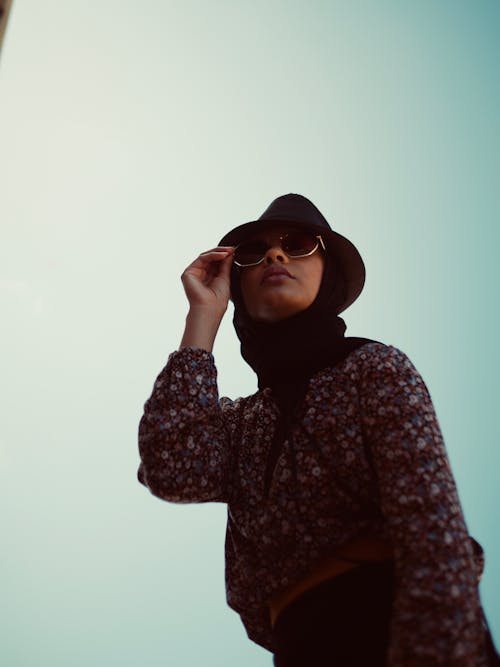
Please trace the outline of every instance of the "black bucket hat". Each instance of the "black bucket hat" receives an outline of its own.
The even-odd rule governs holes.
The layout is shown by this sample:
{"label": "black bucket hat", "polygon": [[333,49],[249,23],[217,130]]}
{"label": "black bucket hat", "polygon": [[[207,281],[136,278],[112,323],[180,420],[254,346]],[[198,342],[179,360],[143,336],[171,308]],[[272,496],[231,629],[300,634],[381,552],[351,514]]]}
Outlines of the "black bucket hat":
{"label": "black bucket hat", "polygon": [[310,230],[321,235],[328,252],[332,254],[339,263],[345,278],[346,286],[346,298],[337,311],[339,313],[349,307],[361,293],[364,285],[366,273],[364,264],[360,254],[352,242],[332,229],[325,218],[316,206],[307,198],[299,194],[290,193],[276,198],[258,219],[239,225],[227,233],[219,242],[219,246],[236,246],[267,227],[281,223],[298,228]]}

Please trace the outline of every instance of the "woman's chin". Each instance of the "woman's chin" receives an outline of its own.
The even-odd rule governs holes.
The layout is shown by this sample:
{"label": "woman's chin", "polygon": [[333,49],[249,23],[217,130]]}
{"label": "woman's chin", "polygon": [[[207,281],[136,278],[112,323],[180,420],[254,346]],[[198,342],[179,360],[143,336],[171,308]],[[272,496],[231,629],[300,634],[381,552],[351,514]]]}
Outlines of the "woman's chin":
{"label": "woman's chin", "polygon": [[283,304],[282,299],[277,305],[270,303],[256,311],[251,314],[252,319],[258,322],[265,323],[274,323],[288,318],[304,309],[305,308],[301,305],[291,303],[289,304]]}

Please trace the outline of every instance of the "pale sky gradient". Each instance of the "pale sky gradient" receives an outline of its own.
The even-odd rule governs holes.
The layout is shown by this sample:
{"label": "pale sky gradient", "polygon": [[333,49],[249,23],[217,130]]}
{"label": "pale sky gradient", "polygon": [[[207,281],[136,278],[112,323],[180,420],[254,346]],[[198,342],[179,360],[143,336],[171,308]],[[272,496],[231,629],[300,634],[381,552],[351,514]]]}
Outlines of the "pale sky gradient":
{"label": "pale sky gradient", "polygon": [[[481,594],[495,638],[500,643],[500,557],[498,483],[500,430],[498,424],[500,318],[498,313],[500,152],[499,2],[458,2],[213,1],[14,0],[0,63],[0,300],[3,339],[0,450],[0,503],[3,529],[0,664],[12,667],[133,667],[149,665],[271,667],[272,655],[248,640],[239,617],[225,605],[223,548],[226,508],[216,504],[180,506],[158,500],[137,482],[137,425],[157,374],[180,340],[187,304],[180,282],[181,271],[201,251],[213,246],[229,228],[259,216],[275,196],[298,191],[314,201],[336,230],[353,240],[365,260],[368,280],[361,296],[343,315],[349,335],[373,338],[403,349],[421,373],[431,393],[447,446],[469,531],[487,551]],[[242,362],[228,311],[215,348],[221,395],[242,396],[256,389],[254,373]]]}

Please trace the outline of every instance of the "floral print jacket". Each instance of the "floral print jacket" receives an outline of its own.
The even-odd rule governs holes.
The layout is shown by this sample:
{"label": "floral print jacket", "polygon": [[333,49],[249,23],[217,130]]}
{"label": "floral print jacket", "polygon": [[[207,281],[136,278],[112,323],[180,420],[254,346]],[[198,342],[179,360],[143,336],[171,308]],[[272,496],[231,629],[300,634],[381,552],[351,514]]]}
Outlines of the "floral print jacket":
{"label": "floral print jacket", "polygon": [[225,548],[227,603],[239,614],[250,639],[269,650],[273,650],[268,600],[276,593],[305,576],[315,563],[358,535],[387,538],[393,546],[396,576],[388,662],[389,667],[482,667],[487,665],[482,609],[477,586],[483,570],[482,548],[469,536],[436,414],[426,384],[406,354],[396,347],[375,341],[356,349],[334,367],[322,370],[311,378],[306,396],[276,464],[268,494],[264,493],[265,469],[279,412],[269,388],[235,400],[218,396],[215,360],[210,352],[192,346],[172,353],[154,385],[139,426],[139,480],[157,497],[176,503],[227,502],[228,514]]}

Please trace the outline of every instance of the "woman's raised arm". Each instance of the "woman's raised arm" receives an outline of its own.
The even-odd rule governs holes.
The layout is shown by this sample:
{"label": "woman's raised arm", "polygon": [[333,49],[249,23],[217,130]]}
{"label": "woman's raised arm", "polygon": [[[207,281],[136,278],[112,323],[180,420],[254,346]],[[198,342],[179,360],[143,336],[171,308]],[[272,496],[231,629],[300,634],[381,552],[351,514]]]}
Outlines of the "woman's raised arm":
{"label": "woman's raised arm", "polygon": [[180,348],[187,347],[197,347],[211,352],[219,326],[228,304],[230,293],[230,272],[233,255],[233,247],[218,247],[201,254],[184,271],[181,278],[190,308],[187,316],[185,329]]}
{"label": "woman's raised arm", "polygon": [[[229,278],[233,252],[231,247],[219,247],[201,254],[182,274],[182,281],[190,306],[183,338],[179,350],[171,354],[165,367],[156,379],[151,396],[146,402],[139,427],[139,449],[141,460],[137,478],[156,496],[172,502],[187,502],[226,501],[229,493],[228,485],[231,455],[231,440],[226,418],[219,402],[216,369],[211,351],[220,322],[227,308],[229,297]],[[226,399],[226,412],[231,410],[232,402]]]}
{"label": "woman's raised arm", "polygon": [[165,367],[156,379],[151,396],[144,405],[144,412],[139,425],[139,450],[141,461],[138,472],[138,480],[147,487],[153,495],[167,501],[180,503],[227,502],[230,495],[232,456],[230,423],[242,400],[232,401],[225,399],[223,410],[218,394],[216,369],[212,354],[203,349],[184,348],[171,354]]}

